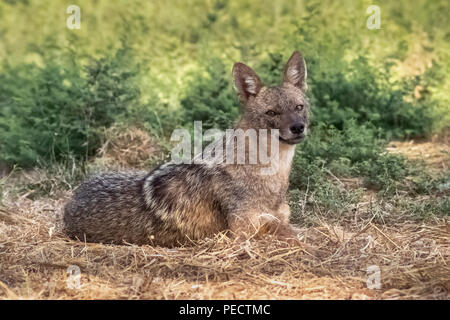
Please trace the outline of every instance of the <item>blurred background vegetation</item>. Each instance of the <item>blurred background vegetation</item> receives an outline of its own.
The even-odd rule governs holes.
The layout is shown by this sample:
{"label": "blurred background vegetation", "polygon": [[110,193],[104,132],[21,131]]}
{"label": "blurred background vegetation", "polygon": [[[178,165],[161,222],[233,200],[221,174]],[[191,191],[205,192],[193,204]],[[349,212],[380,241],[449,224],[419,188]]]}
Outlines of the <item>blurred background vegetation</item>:
{"label": "blurred background vegetation", "polygon": [[[309,96],[313,106],[313,125],[310,138],[297,150],[292,177],[292,187],[301,191],[321,184],[324,198],[333,199],[333,186],[324,187],[331,171],[333,175],[363,177],[367,184],[387,194],[394,192],[417,167],[399,156],[384,152],[385,143],[393,139],[427,138],[445,131],[450,122],[450,25],[450,3],[446,0],[389,1],[229,0],[175,0],[171,1],[119,0],[60,1],[2,0],[0,4],[0,162],[2,166],[27,168],[42,165],[51,166],[71,160],[81,164],[99,153],[105,129],[112,127],[138,127],[150,133],[162,146],[167,145],[172,129],[182,126],[189,128],[194,120],[204,120],[204,129],[209,127],[228,128],[237,119],[240,109],[232,84],[231,69],[234,62],[242,61],[254,68],[266,84],[279,83],[284,62],[295,49],[302,51],[308,66]],[[67,6],[75,4],[81,8],[81,30],[66,28]],[[366,8],[373,3],[381,8],[381,29],[368,30]],[[414,189],[432,193],[431,178],[422,175],[416,180]]]}

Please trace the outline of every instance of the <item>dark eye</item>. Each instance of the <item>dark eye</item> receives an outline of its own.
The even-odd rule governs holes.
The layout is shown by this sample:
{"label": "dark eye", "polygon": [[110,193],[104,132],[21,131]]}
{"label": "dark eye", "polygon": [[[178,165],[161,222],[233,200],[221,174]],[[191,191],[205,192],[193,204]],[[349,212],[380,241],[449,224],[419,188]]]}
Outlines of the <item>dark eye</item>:
{"label": "dark eye", "polygon": [[271,110],[270,110],[266,112],[267,115],[273,117],[277,115],[277,113],[275,111]]}
{"label": "dark eye", "polygon": [[302,111],[304,109],[304,105],[302,104],[298,105],[296,105],[296,110],[298,111]]}

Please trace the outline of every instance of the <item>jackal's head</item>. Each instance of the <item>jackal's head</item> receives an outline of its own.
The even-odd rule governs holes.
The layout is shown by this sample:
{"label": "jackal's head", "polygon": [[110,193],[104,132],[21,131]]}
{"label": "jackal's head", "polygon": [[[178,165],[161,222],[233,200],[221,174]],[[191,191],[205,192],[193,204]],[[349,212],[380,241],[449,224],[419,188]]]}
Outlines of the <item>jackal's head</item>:
{"label": "jackal's head", "polygon": [[244,111],[240,123],[242,127],[257,129],[278,129],[280,134],[279,138],[282,143],[291,144],[295,144],[301,142],[306,135],[308,122],[308,113],[309,105],[305,94],[307,71],[305,63],[300,52],[295,51],[290,58],[285,66],[282,84],[275,87],[265,87],[256,73],[249,67],[242,63],[236,63],[233,68],[234,81],[243,105]]}

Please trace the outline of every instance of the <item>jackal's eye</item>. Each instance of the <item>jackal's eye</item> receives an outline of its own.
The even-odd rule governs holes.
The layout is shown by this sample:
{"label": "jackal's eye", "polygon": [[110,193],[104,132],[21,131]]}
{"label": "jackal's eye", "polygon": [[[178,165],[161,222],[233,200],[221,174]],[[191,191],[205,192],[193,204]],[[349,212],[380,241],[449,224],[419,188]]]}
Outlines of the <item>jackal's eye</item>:
{"label": "jackal's eye", "polygon": [[277,115],[277,113],[275,111],[271,110],[270,110],[266,112],[266,115],[273,117]]}
{"label": "jackal's eye", "polygon": [[295,109],[298,111],[302,111],[304,109],[304,105],[302,104],[298,104],[300,105],[296,105]]}

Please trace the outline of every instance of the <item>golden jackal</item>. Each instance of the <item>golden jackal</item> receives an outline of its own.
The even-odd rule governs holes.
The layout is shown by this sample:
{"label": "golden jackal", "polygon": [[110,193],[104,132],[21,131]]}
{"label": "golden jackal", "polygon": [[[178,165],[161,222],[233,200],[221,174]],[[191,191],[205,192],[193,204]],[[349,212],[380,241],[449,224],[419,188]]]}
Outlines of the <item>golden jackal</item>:
{"label": "golden jackal", "polygon": [[[64,213],[64,229],[69,236],[90,242],[150,244],[173,246],[193,240],[211,236],[219,232],[228,230],[233,236],[244,237],[267,232],[283,238],[296,238],[296,233],[289,223],[290,211],[287,200],[289,174],[296,144],[305,138],[308,121],[308,101],[305,94],[307,69],[300,52],[295,51],[285,66],[282,84],[276,87],[265,87],[252,69],[241,63],[236,63],[233,68],[234,81],[243,106],[242,116],[234,129],[248,130],[278,129],[277,141],[278,157],[274,160],[277,170],[272,174],[263,174],[261,169],[265,164],[208,163],[178,164],[169,162],[148,173],[132,172],[101,174],[86,181],[75,190],[73,197],[66,205]],[[270,143],[274,136],[270,135],[266,139]]]}

